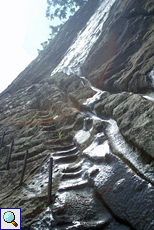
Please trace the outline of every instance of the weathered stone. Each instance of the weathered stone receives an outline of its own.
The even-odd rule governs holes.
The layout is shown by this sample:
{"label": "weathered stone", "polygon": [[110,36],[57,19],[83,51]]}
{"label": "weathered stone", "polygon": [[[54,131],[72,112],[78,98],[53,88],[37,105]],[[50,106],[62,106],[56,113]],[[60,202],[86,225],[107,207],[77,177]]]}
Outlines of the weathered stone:
{"label": "weathered stone", "polygon": [[[69,51],[68,49],[74,41],[78,39],[88,24],[90,18],[101,4],[108,4],[112,1],[98,1],[89,0],[74,16],[70,18],[50,44],[14,81],[0,96],[0,136],[5,131],[3,146],[0,150],[0,207],[5,208],[21,208],[21,215],[22,229],[56,229],[92,230],[96,229],[113,230],[150,230],[154,228],[153,216],[154,212],[153,206],[154,200],[154,136],[153,132],[154,126],[154,107],[152,95],[149,101],[146,94],[153,93],[153,83],[154,75],[153,71],[154,55],[153,43],[154,33],[154,9],[152,0],[145,1],[123,0],[116,1],[111,8],[110,12],[100,13],[100,21],[95,26],[102,29],[91,34],[88,30],[90,40],[97,34],[97,39],[84,63],[74,56],[72,61],[77,67],[82,64],[81,68],[68,75],[62,72],[51,73],[57,66]],[[48,204],[47,192],[49,175],[49,161],[52,156],[54,160],[53,168],[52,205]],[[29,153],[23,183],[19,186],[23,164],[26,149]],[[13,139],[14,143],[10,161],[10,168],[6,171],[6,163],[10,145]],[[101,23],[108,14],[103,27]],[[76,48],[80,48],[80,39]],[[70,66],[62,66],[67,70]],[[96,88],[107,90],[103,92]],[[76,73],[85,76],[77,76]]]}
{"label": "weathered stone", "polygon": [[126,93],[116,94],[111,95],[105,99],[95,107],[96,111],[99,116],[104,116],[102,115],[108,116],[113,118],[117,121],[120,131],[127,141],[132,143],[137,147],[143,151],[143,152],[148,154],[153,157],[154,157],[154,151],[153,153],[154,143],[154,137],[153,133],[154,123],[154,107],[152,102],[148,101],[141,96],[134,94]]}
{"label": "weathered stone", "polygon": [[84,65],[85,72],[95,86],[111,92],[115,92],[130,91],[137,93],[138,92],[145,92],[149,89],[146,80],[146,75],[149,70],[149,66],[153,66],[154,60],[152,43],[154,34],[154,29],[153,22],[154,18],[152,3],[151,5],[149,0],[147,3],[143,0],[139,2],[129,1],[117,1],[112,8],[110,16],[105,23],[104,29],[102,34],[91,51]]}
{"label": "weathered stone", "polygon": [[103,166],[104,170],[107,168],[108,171],[110,166],[110,177],[109,174],[103,175],[103,170],[99,172],[94,181],[95,186],[99,188],[98,191],[103,202],[107,203],[106,205],[113,210],[115,216],[119,216],[122,219],[126,220],[126,222],[130,223],[130,227],[133,227],[133,229],[149,229],[153,228],[153,224],[151,221],[153,213],[153,209],[149,210],[149,212],[145,212],[148,208],[152,204],[154,197],[153,195],[154,191],[152,186],[134,175],[134,172],[129,169],[121,162],[114,157],[112,163]]}

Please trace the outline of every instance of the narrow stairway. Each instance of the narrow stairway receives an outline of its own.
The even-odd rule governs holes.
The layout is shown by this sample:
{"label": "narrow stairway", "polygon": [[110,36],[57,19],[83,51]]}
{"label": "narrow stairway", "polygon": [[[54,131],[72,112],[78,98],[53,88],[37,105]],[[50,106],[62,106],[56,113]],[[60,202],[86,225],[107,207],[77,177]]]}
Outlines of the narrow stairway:
{"label": "narrow stairway", "polygon": [[84,188],[89,185],[88,184],[87,180],[84,179],[83,181],[82,176],[82,161],[81,161],[78,163],[76,163],[77,160],[80,156],[80,152],[78,148],[75,144],[72,144],[72,145],[61,150],[56,151],[53,155],[55,167],[58,163],[58,168],[61,170],[62,174],[61,182],[59,187],[58,192],[70,191],[71,190],[80,189]]}

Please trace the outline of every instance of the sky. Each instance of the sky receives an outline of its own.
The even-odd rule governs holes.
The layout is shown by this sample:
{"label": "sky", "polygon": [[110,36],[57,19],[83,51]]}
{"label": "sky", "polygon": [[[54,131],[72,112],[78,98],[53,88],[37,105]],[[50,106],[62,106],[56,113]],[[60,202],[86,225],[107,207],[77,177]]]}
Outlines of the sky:
{"label": "sky", "polygon": [[[37,49],[41,49],[42,48],[40,44],[45,41],[48,40],[50,32],[49,26],[52,23],[45,16],[47,5],[46,0],[0,0],[0,53],[0,92],[2,92],[18,75],[21,71],[25,69],[30,62],[38,55]],[[55,21],[54,23],[55,25],[59,22]]]}

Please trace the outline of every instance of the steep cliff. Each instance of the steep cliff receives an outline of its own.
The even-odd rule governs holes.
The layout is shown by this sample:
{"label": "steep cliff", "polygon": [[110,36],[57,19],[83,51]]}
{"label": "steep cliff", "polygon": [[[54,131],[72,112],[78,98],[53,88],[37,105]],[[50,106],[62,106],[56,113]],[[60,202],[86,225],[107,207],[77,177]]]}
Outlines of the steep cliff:
{"label": "steep cliff", "polygon": [[[154,95],[154,7],[153,0],[146,1],[142,0],[89,0],[74,16],[69,19],[46,49],[28,66],[0,96],[0,132],[1,136],[0,151],[0,208],[21,208],[21,223],[22,229],[87,229],[124,230],[128,229],[147,230],[154,229],[154,210],[153,206],[154,200]],[[52,204],[48,202],[49,159],[53,157],[53,165]],[[23,182],[21,178],[24,157],[26,150],[28,150],[28,156]],[[8,155],[12,142],[13,146],[9,166],[8,163]]]}

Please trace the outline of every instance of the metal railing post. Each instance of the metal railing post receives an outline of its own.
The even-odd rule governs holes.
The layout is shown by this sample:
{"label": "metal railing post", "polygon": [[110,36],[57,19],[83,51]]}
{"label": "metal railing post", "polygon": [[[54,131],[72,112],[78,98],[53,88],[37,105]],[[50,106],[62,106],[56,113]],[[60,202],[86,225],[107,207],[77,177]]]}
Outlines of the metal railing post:
{"label": "metal railing post", "polygon": [[53,162],[53,158],[50,158],[49,169],[49,174],[48,189],[48,205],[50,205],[52,201],[52,197],[51,199],[52,193],[52,176]]}
{"label": "metal railing post", "polygon": [[4,139],[5,133],[4,131],[3,134],[1,138],[0,145],[0,150],[2,148]]}
{"label": "metal railing post", "polygon": [[22,172],[20,181],[20,185],[21,185],[24,177],[26,166],[27,158],[28,154],[28,150],[27,149],[25,155],[24,159]]}
{"label": "metal railing post", "polygon": [[11,157],[12,150],[14,142],[14,139],[11,143],[8,156],[7,161],[6,170],[9,170],[9,165]]}

